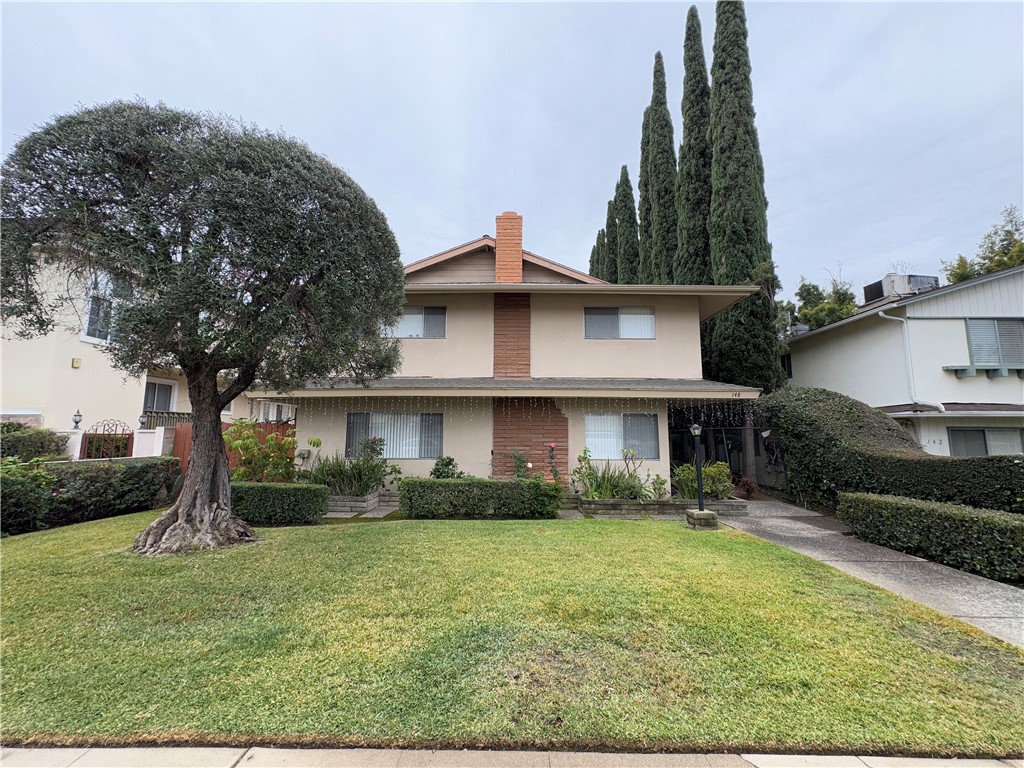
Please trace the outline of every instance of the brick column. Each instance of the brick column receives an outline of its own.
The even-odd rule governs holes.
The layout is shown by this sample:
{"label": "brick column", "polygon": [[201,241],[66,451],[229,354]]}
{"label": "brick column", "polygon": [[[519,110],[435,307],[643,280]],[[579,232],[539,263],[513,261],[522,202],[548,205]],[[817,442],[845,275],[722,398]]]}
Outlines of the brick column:
{"label": "brick column", "polygon": [[495,277],[497,283],[521,283],[523,279],[522,234],[522,216],[509,210],[496,218]]}
{"label": "brick column", "polygon": [[550,470],[549,445],[555,443],[555,463],[560,475],[560,482],[568,484],[568,421],[551,398],[493,398],[493,477],[498,478],[507,478],[513,475],[514,464],[511,458],[513,452],[523,453],[533,466],[529,471],[531,476],[540,471],[548,481],[554,479]]}
{"label": "brick column", "polygon": [[531,324],[530,305],[530,293],[495,293],[494,298],[494,329],[493,378],[526,379],[531,378],[530,351]]}

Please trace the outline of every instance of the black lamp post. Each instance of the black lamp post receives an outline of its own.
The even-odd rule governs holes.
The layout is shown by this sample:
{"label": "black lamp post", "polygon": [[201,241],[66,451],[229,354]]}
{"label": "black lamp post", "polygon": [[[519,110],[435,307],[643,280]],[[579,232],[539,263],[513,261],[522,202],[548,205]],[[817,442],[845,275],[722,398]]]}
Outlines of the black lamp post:
{"label": "black lamp post", "polygon": [[695,423],[690,428],[690,432],[694,437],[695,459],[697,483],[698,501],[698,507],[699,511],[704,511],[704,500],[702,480],[702,461],[700,439],[702,431],[702,426]]}
{"label": "black lamp post", "polygon": [[73,425],[73,429],[77,430],[83,418],[81,412],[80,414],[80,409],[76,409],[75,413],[72,417]]}

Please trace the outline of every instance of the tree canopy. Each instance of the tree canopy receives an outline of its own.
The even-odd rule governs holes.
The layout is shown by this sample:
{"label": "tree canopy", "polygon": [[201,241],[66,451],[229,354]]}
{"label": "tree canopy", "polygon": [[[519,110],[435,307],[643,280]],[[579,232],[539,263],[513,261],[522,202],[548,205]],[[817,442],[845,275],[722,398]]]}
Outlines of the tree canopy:
{"label": "tree canopy", "polygon": [[[116,102],[60,116],[18,143],[2,167],[2,297],[0,313],[7,329],[24,336],[43,334],[60,324],[84,286],[102,276],[114,289],[110,343],[104,348],[115,368],[139,377],[152,367],[179,367],[187,379],[194,420],[194,453],[175,519],[138,550],[154,553],[228,544],[252,535],[230,515],[226,457],[220,435],[220,410],[255,382],[284,391],[312,379],[336,375],[363,381],[393,372],[400,358],[396,341],[381,336],[381,328],[398,322],[403,302],[403,272],[397,243],[380,209],[348,175],[298,141],[223,118],[137,102]],[[56,290],[52,274],[69,275]]]}
{"label": "tree canopy", "polygon": [[1010,205],[1002,211],[1001,220],[993,225],[980,241],[975,259],[969,259],[960,254],[953,262],[943,262],[943,270],[949,283],[954,283],[1024,264],[1024,220],[1019,209],[1014,205]]}
{"label": "tree canopy", "polygon": [[799,285],[795,293],[798,303],[795,307],[791,305],[790,310],[796,323],[808,326],[810,331],[852,316],[856,310],[855,295],[849,282],[837,277],[831,277],[827,290],[801,276]]}

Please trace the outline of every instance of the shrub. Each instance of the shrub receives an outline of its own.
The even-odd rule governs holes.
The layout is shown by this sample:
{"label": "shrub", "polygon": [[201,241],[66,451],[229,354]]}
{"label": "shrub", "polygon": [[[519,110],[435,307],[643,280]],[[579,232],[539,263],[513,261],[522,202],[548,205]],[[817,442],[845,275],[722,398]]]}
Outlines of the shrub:
{"label": "shrub", "polygon": [[143,457],[145,458],[54,463],[46,467],[55,476],[59,491],[44,518],[45,523],[49,528],[150,509],[162,491],[170,491],[180,471],[180,463],[176,457]]}
{"label": "shrub", "polygon": [[312,524],[327,514],[329,490],[326,485],[307,483],[263,483],[238,481],[231,483],[232,512],[251,525],[264,526],[288,526]]}
{"label": "shrub", "polygon": [[36,530],[42,526],[44,515],[49,507],[56,481],[55,476],[46,471],[38,460],[23,463],[12,457],[4,457],[0,463],[0,535],[12,535]]}
{"label": "shrub", "polygon": [[284,437],[276,432],[266,433],[257,429],[255,420],[237,419],[222,435],[228,451],[235,455],[236,466],[231,470],[231,480],[258,482],[291,482],[295,479],[294,452],[297,442],[294,429],[289,429]]}
{"label": "shrub", "polygon": [[68,436],[54,432],[53,430],[40,428],[31,428],[18,431],[5,431],[0,439],[0,456],[15,456],[25,461],[50,455],[62,455],[68,441]]}
{"label": "shrub", "polygon": [[359,456],[347,460],[336,452],[332,458],[317,457],[310,471],[309,482],[327,485],[333,495],[361,497],[385,487],[390,478],[397,478],[402,474],[399,465],[390,464],[383,457],[383,439],[378,438],[363,439]]}
{"label": "shrub", "polygon": [[459,470],[458,466],[454,458],[450,456],[442,456],[437,459],[430,473],[430,477],[436,479],[460,479],[465,477],[465,473]]}
{"label": "shrub", "polygon": [[537,479],[529,480],[516,479],[504,481],[479,479],[449,479],[407,478],[400,483],[399,503],[401,511],[411,518],[529,519],[557,517],[563,491],[561,485]]}
{"label": "shrub", "polygon": [[635,451],[624,452],[622,466],[613,466],[608,462],[598,466],[591,460],[589,449],[584,448],[583,452],[577,459],[577,465],[570,473],[571,484],[575,492],[587,499],[607,499],[646,500],[661,498],[658,493],[664,493],[664,480],[657,484],[657,478],[652,480],[648,471],[646,480],[639,477],[639,470],[644,460],[637,459]]}
{"label": "shrub", "polygon": [[1019,583],[1024,582],[1024,517],[1000,511],[980,509],[959,505],[906,498],[859,493],[839,493],[838,515],[861,539],[990,578]]}
{"label": "shrub", "polygon": [[0,437],[4,437],[11,433],[24,431],[27,427],[24,423],[16,421],[2,421],[0,424]]}
{"label": "shrub", "polygon": [[784,450],[793,491],[810,503],[834,509],[839,491],[876,492],[1006,511],[1024,511],[1024,461],[1018,456],[950,457],[933,456],[922,451],[906,431],[886,415],[844,395],[817,388],[786,387],[754,402],[758,418],[773,429],[774,436]]}
{"label": "shrub", "polygon": [[[734,489],[730,466],[724,462],[716,462],[702,466],[702,479],[703,491],[705,499],[721,500],[729,498]],[[683,464],[678,466],[673,470],[672,483],[681,497],[685,499],[696,499],[698,494],[696,466],[692,464]]]}

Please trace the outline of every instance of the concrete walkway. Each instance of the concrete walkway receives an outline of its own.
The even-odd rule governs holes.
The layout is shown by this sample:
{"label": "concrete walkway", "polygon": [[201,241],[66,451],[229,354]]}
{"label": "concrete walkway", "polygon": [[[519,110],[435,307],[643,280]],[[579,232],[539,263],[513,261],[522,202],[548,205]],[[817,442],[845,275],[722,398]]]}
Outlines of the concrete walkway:
{"label": "concrete walkway", "polygon": [[1024,768],[1023,760],[947,760],[880,757],[710,754],[628,754],[516,751],[453,751],[341,749],[225,748],[164,748],[26,749],[12,748],[0,752],[0,767],[5,768],[752,768]]}
{"label": "concrete walkway", "polygon": [[1024,648],[1024,590],[967,573],[919,558],[861,541],[840,521],[803,508],[772,501],[753,501],[748,503],[748,515],[743,517],[723,516],[719,518],[721,523],[804,554],[859,578],[970,624],[1004,641]]}

